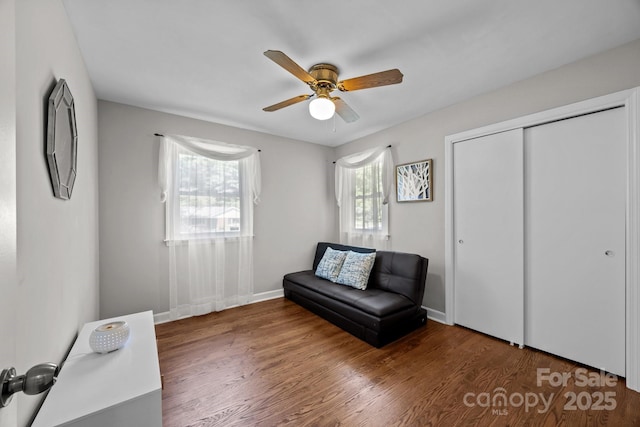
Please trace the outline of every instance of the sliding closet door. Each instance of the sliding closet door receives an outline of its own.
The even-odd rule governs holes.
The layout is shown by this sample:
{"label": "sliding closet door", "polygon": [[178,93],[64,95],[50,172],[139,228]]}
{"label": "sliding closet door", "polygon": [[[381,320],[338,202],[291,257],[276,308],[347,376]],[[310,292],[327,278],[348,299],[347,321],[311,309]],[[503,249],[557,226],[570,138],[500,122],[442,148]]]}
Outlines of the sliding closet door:
{"label": "sliding closet door", "polygon": [[519,344],[523,343],[523,158],[523,131],[519,129],[456,143],[453,148],[454,180],[454,214],[455,258],[454,275],[455,323]]}
{"label": "sliding closet door", "polygon": [[530,128],[525,130],[525,239],[526,243],[525,316],[525,343],[529,346],[620,375],[625,375],[625,233],[626,189],[626,125],[624,108],[618,108]]}

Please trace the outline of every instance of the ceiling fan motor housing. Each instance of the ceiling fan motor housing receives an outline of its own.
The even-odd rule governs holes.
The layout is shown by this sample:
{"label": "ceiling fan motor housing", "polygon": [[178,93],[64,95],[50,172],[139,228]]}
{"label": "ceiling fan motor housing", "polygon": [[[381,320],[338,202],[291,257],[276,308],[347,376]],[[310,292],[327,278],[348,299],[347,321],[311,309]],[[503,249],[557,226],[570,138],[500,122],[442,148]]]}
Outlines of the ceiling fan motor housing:
{"label": "ceiling fan motor housing", "polygon": [[314,65],[309,69],[309,73],[317,82],[317,87],[320,88],[324,87],[330,90],[329,92],[336,89],[336,85],[338,76],[338,68],[331,64],[322,63]]}

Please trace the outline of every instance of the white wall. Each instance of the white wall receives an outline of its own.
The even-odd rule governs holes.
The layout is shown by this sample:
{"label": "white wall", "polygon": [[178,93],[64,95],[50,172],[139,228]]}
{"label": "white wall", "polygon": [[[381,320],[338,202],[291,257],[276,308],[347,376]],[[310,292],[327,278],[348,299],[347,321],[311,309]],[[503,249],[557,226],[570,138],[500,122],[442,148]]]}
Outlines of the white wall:
{"label": "white wall", "polygon": [[[81,324],[98,318],[98,240],[97,101],[63,6],[60,0],[21,0],[15,2],[16,30],[16,99],[17,171],[17,264],[18,282],[16,310],[19,314],[13,326],[16,343],[16,369],[21,374],[34,364],[47,361],[61,363]],[[45,148],[47,99],[56,79],[66,79],[75,101],[78,136],[78,173],[71,199],[66,201],[54,198],[47,165]],[[27,396],[21,393],[11,402],[18,408],[18,426],[27,424],[43,396]]]}
{"label": "white wall", "polygon": [[[15,325],[16,317],[15,298],[17,289],[16,268],[16,155],[15,110],[16,91],[15,86],[16,75],[15,34],[15,0],[1,0],[0,5],[0,26],[2,33],[0,40],[0,89],[0,184],[0,244],[0,372],[16,364],[15,340],[16,336]],[[13,404],[0,410],[0,426],[12,426],[17,424],[17,406]]]}
{"label": "white wall", "polygon": [[332,149],[325,147],[164,113],[103,101],[99,101],[100,221],[100,317],[108,317],[151,309],[157,314],[168,311],[168,249],[164,243],[164,205],[160,203],[157,170],[159,139],[154,133],[190,135],[235,144],[254,146],[261,149],[262,177],[262,196],[254,214],[254,263],[255,293],[281,292],[283,274],[311,268],[315,244],[318,240],[333,240],[336,235],[332,182]]}
{"label": "white wall", "polygon": [[400,164],[430,158],[434,159],[434,202],[399,204],[392,200],[390,208],[390,231],[393,250],[418,253],[430,259],[426,291],[424,302],[427,307],[441,312],[445,311],[444,263],[444,139],[447,135],[563,105],[630,88],[640,86],[640,40],[568,65],[409,121],[402,124],[337,148],[336,153],[339,157],[376,146],[392,144],[395,163]]}

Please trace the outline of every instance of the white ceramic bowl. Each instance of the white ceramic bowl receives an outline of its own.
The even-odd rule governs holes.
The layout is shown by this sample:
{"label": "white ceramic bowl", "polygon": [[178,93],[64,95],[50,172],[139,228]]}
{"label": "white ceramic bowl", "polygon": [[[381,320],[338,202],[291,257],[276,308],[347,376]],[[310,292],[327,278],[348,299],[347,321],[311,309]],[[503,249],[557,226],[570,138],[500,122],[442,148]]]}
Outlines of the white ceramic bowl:
{"label": "white ceramic bowl", "polygon": [[91,349],[97,353],[108,353],[116,350],[124,346],[128,340],[130,335],[130,330],[128,324],[124,321],[114,321],[99,326],[91,332],[89,342]]}

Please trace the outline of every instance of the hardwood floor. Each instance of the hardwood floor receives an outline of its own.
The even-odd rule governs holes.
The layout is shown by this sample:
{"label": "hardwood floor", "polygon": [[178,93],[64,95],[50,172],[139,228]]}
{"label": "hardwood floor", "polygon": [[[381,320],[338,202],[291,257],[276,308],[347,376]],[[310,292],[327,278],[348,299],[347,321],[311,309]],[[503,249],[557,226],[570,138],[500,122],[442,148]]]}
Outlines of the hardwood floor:
{"label": "hardwood floor", "polygon": [[[426,326],[379,350],[370,346],[288,300],[276,299],[225,311],[156,326],[161,370],[164,377],[163,420],[165,427],[180,426],[444,426],[466,425],[487,426],[627,426],[640,425],[640,394],[626,389],[624,379],[604,378],[596,371],[586,369],[580,365],[527,348],[521,350],[502,341],[456,326],[447,326],[431,321]],[[565,386],[559,385],[562,375],[569,376]]]}

